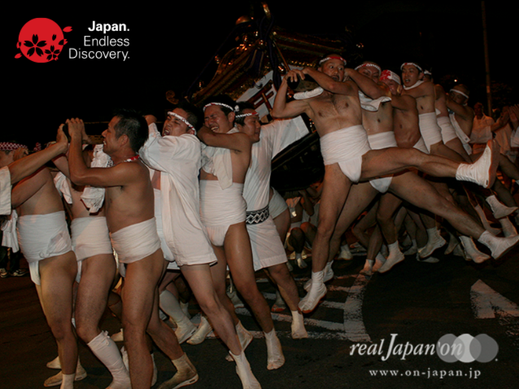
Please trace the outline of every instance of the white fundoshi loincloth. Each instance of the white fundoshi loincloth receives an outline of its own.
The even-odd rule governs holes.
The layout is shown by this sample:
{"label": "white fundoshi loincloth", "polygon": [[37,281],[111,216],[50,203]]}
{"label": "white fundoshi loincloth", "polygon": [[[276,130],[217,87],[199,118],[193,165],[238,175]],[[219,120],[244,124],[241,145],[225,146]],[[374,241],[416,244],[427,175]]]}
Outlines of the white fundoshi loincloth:
{"label": "white fundoshi loincloth", "polygon": [[[376,150],[383,149],[391,147],[398,147],[393,130],[379,133],[376,134],[368,135],[369,144],[372,150]],[[392,176],[388,176],[375,179],[369,181],[372,187],[376,189],[379,193],[386,193],[388,190],[392,180]]]}
{"label": "white fundoshi loincloth", "polygon": [[55,213],[36,215],[26,215],[18,217],[18,233],[20,246],[21,250],[29,265],[30,274],[32,280],[35,284],[40,285],[39,266],[39,261],[49,258],[65,254],[72,250],[72,245],[64,211],[54,212]]}
{"label": "white fundoshi loincloth", "polygon": [[430,154],[429,150],[428,150],[422,137],[420,136],[419,140],[416,143],[413,147],[414,148],[426,154]]}
{"label": "white fundoshi loincloth", "polygon": [[127,264],[138,261],[151,255],[161,248],[161,244],[158,235],[155,217],[145,221],[128,226],[110,234],[112,245],[117,254],[120,263]]}
{"label": "white fundoshi loincloth", "polygon": [[454,139],[455,139],[459,138],[453,126],[449,117],[447,116],[440,116],[442,117],[437,117],[437,122],[441,129],[441,133],[442,139],[445,144]]}
{"label": "white fundoshi loincloth", "polygon": [[226,234],[229,226],[239,223],[244,222],[246,217],[246,203],[242,195],[243,191],[243,184],[234,183],[226,189],[222,189],[217,180],[200,180],[200,209],[202,222],[205,226],[211,241],[216,246],[223,246]]}
{"label": "white fundoshi loincloth", "polygon": [[325,135],[320,138],[321,151],[325,165],[337,163],[348,179],[354,183],[356,183],[360,180],[362,167],[362,157],[366,152],[370,151],[370,148],[366,132],[362,125],[358,125],[334,131]]}
{"label": "white fundoshi loincloth", "polygon": [[73,219],[71,223],[71,230],[72,248],[75,253],[78,264],[78,272],[75,280],[80,283],[82,260],[98,255],[107,254],[112,254],[113,252],[106,220],[107,218],[100,216],[82,217]]}
{"label": "white fundoshi loincloth", "polygon": [[441,129],[438,124],[436,112],[432,112],[430,113],[424,113],[419,115],[419,125],[421,134],[426,146],[429,151],[432,145],[442,142],[442,138]]}

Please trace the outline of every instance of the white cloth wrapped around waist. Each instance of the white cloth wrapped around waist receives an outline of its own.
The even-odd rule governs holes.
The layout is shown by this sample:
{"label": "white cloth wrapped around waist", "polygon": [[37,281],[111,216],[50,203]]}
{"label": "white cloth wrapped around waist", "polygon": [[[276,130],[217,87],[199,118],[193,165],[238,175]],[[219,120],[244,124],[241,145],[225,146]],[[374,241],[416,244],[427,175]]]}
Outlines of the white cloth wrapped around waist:
{"label": "white cloth wrapped around waist", "polygon": [[12,188],[11,181],[11,177],[9,169],[7,166],[0,168],[0,215],[9,215],[11,212],[11,194]]}
{"label": "white cloth wrapped around waist", "polygon": [[10,247],[14,253],[19,251],[19,244],[18,240],[17,227],[18,214],[17,214],[16,210],[12,210],[10,217],[3,223],[1,227],[2,233],[2,241],[1,243],[3,247]]}
{"label": "white cloth wrapped around waist", "polygon": [[81,261],[92,256],[103,254],[112,254],[113,250],[111,244],[106,218],[101,216],[92,216],[90,217],[82,217],[73,219],[71,223],[72,246],[75,253],[77,261]]}
{"label": "white cloth wrapped around waist", "polygon": [[337,163],[345,176],[351,181],[355,183],[359,181],[362,173],[362,155],[371,150],[369,144],[366,132],[362,125],[356,125],[343,129],[334,131],[325,135],[320,138],[321,151],[325,165]]}
{"label": "white cloth wrapped around waist", "polygon": [[392,147],[398,147],[395,136],[393,131],[387,131],[379,133],[373,134],[368,135],[368,139],[369,145],[372,150],[378,150],[387,148]]}
{"label": "white cloth wrapped around waist", "polygon": [[161,246],[157,231],[156,219],[154,217],[145,221],[128,226],[110,234],[112,245],[118,256],[119,262],[127,264],[140,260],[149,256],[157,251]]}
{"label": "white cloth wrapped around waist", "polygon": [[424,141],[429,152],[432,145],[442,142],[441,128],[439,126],[437,120],[437,116],[435,112],[425,113],[419,115],[419,125],[421,134]]}
{"label": "white cloth wrapped around waist", "polygon": [[443,142],[446,143],[453,140],[454,139],[459,138],[459,137],[454,127],[451,122],[451,119],[447,116],[438,116],[437,118],[437,122],[441,129],[441,133]]}
{"label": "white cloth wrapped around waist", "polygon": [[244,222],[246,218],[246,203],[242,195],[243,191],[243,184],[233,183],[233,185],[225,189],[221,189],[220,185],[215,180],[201,180],[200,185],[201,200],[200,198],[201,219],[206,228],[209,237],[213,245],[218,246],[223,246],[228,229],[231,225]]}
{"label": "white cloth wrapped around waist", "polygon": [[18,234],[21,250],[25,257],[29,263],[64,254],[72,250],[71,240],[66,220],[64,211],[60,211],[55,213],[36,215],[26,215],[18,217]]}
{"label": "white cloth wrapped around waist", "polygon": [[236,224],[245,220],[246,214],[246,203],[242,195],[243,191],[243,184],[236,183],[224,190],[220,188],[217,182],[213,180],[200,180],[200,197],[201,215],[202,221],[205,226],[219,226]]}
{"label": "white cloth wrapped around waist", "polygon": [[362,125],[357,125],[331,132],[321,137],[320,140],[321,151],[325,165],[346,161],[361,156],[371,149],[370,148],[366,131]]}

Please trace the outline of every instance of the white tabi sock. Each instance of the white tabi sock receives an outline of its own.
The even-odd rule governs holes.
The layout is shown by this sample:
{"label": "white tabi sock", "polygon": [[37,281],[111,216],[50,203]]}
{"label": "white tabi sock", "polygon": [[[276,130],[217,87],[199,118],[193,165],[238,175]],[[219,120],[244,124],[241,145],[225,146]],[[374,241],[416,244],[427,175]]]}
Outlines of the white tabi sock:
{"label": "white tabi sock", "polygon": [[131,385],[129,373],[124,364],[120,353],[116,344],[108,335],[106,331],[101,331],[96,337],[87,344],[90,348],[95,356],[103,363],[113,376],[113,380],[110,386],[110,389],[131,389]]}

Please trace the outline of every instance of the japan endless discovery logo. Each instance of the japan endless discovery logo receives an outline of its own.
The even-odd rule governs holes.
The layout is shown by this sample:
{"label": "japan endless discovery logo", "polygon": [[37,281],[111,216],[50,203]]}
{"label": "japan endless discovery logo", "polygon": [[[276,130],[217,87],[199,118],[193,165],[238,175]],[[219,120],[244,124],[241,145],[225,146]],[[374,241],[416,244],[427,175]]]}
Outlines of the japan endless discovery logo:
{"label": "japan endless discovery logo", "polygon": [[16,46],[19,51],[15,56],[16,59],[25,58],[36,63],[46,63],[58,60],[62,55],[66,55],[67,59],[92,60],[121,60],[125,61],[129,59],[129,51],[120,49],[126,49],[130,44],[129,38],[116,38],[108,36],[109,32],[125,33],[129,31],[125,23],[100,23],[92,22],[92,26],[87,28],[88,32],[82,38],[83,47],[69,47],[65,52],[64,47],[69,43],[64,34],[72,32],[72,27],[69,26],[62,28],[53,20],[46,18],[36,18],[29,21],[21,28]]}

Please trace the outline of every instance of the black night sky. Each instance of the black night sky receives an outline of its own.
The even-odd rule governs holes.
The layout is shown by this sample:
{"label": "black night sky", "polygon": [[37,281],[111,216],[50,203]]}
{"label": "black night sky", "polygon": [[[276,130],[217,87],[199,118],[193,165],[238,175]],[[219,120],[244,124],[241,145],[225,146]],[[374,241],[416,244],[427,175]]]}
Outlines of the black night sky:
{"label": "black night sky", "polygon": [[[180,97],[201,73],[235,26],[235,22],[240,16],[258,12],[258,2],[247,1],[203,2],[163,3],[145,2],[134,5],[96,7],[92,4],[70,8],[47,7],[40,9],[16,5],[3,27],[5,40],[2,63],[8,63],[4,94],[7,105],[7,128],[2,130],[2,138],[23,140],[31,147],[35,141],[45,142],[53,139],[57,126],[68,117],[80,117],[87,121],[109,120],[113,107],[132,107],[160,115],[168,104],[165,98],[165,91],[174,90]],[[304,5],[300,2],[267,1],[275,25],[297,32],[344,39],[350,48],[345,57],[370,59],[397,72],[402,61],[422,60],[431,66],[435,80],[449,87],[456,78],[472,88],[471,105],[479,100],[485,103],[485,59],[481,1],[456,2],[439,0],[432,2],[402,1],[364,1],[360,2],[328,1]],[[129,38],[130,60],[104,60],[72,59],[62,53],[57,61],[38,65],[24,57],[16,59],[18,34],[25,23],[34,18],[50,18],[61,27],[72,26],[72,32],[66,34],[70,47],[82,46],[82,39],[93,22],[126,24],[131,31],[106,33],[111,37]],[[518,78],[515,74],[517,51],[517,25],[518,5],[503,1],[486,1],[487,31],[489,54],[490,75],[496,86],[494,104],[517,102]],[[206,79],[213,75],[208,71]]]}

